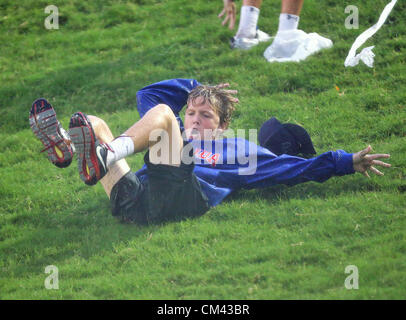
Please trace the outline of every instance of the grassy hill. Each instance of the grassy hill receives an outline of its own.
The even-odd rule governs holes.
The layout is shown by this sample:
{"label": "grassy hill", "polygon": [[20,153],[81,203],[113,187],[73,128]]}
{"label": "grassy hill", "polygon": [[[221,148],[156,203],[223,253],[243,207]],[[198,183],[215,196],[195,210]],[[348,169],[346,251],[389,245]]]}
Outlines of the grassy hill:
{"label": "grassy hill", "polygon": [[[222,9],[221,1],[156,0],[120,1],[52,1],[59,9],[59,30],[47,30],[44,26],[46,1],[23,0],[19,1],[2,0],[0,6],[0,299],[406,299],[406,196],[406,128],[405,92],[406,73],[405,2],[399,1],[384,26],[366,45],[375,45],[375,63],[373,69],[361,64],[354,68],[344,68],[344,60],[355,38],[376,22],[387,1],[352,1],[359,9],[359,30],[345,29],[345,5],[332,1],[305,0],[299,27],[307,32],[316,32],[331,39],[335,45],[299,63],[269,64],[262,55],[268,44],[262,44],[249,51],[231,51],[227,40],[235,33],[222,27],[217,15]],[[355,153],[370,143],[378,153],[390,153],[392,168],[384,170],[386,176],[367,179],[360,174],[331,179],[323,184],[309,183],[292,187],[279,186],[265,189],[239,192],[198,219],[145,227],[121,223],[111,216],[108,200],[101,186],[87,187],[79,179],[75,163],[64,171],[52,166],[40,152],[42,146],[29,129],[28,114],[33,99],[44,97],[51,101],[62,124],[67,127],[71,114],[78,110],[104,118],[116,136],[140,118],[136,110],[136,91],[147,85],[168,78],[194,78],[204,83],[215,84],[228,81],[239,93],[240,102],[231,129],[259,128],[266,119],[274,115],[282,121],[301,124],[311,133],[317,152],[340,149]],[[264,1],[259,22],[260,29],[275,34],[281,5],[279,1]],[[45,290],[45,268],[50,264],[59,268],[59,290]],[[359,271],[359,290],[347,290],[344,285],[347,265],[356,265]],[[143,154],[138,154],[127,159],[134,171],[143,165]]]}

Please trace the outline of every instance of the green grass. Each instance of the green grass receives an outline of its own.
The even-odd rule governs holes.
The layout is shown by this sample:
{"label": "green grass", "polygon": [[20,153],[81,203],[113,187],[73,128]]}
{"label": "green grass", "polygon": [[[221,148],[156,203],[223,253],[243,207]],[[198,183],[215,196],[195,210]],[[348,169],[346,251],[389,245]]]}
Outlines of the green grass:
{"label": "green grass", "polygon": [[[309,32],[317,32],[333,40],[334,46],[315,55],[300,63],[270,64],[262,56],[267,44],[262,44],[247,52],[229,50],[227,41],[234,33],[221,27],[216,15],[221,11],[221,2],[176,0],[172,1],[53,1],[60,11],[60,30],[45,30],[44,25],[46,1],[23,0],[0,3],[0,218],[0,298],[5,299],[406,299],[406,246],[405,91],[406,73],[405,2],[399,1],[383,27],[366,45],[375,45],[375,63],[372,69],[362,64],[354,68],[343,68],[345,57],[358,34],[376,22],[387,1],[353,1],[360,13],[360,30],[346,30],[344,5],[333,1],[305,0],[299,28]],[[75,163],[64,171],[52,166],[40,152],[42,146],[29,129],[28,113],[33,100],[41,96],[49,99],[56,109],[61,122],[67,128],[70,115],[79,110],[100,116],[110,125],[114,134],[120,134],[139,118],[136,108],[136,92],[145,85],[173,77],[195,78],[204,83],[214,84],[227,81],[239,92],[240,103],[231,128],[257,128],[272,115],[283,121],[303,124],[311,134],[318,152],[339,149],[354,153],[370,143],[375,151],[391,154],[392,169],[384,169],[385,176],[366,179],[360,174],[332,179],[322,184],[309,183],[289,188],[284,186],[238,192],[200,218],[146,227],[119,223],[110,213],[109,202],[101,186],[87,187],[79,180]],[[277,28],[280,2],[264,2],[259,23],[261,29],[274,34]],[[45,268],[48,264],[59,267],[59,290],[45,290]],[[347,265],[357,265],[359,272],[359,290],[347,290],[344,286]],[[142,165],[143,154],[127,158],[135,171]]]}

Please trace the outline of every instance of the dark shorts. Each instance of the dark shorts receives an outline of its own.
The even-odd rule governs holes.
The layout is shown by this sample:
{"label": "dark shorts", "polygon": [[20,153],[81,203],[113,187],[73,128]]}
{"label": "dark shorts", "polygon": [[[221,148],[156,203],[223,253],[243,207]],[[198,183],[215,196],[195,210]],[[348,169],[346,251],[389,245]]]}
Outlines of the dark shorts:
{"label": "dark shorts", "polygon": [[151,224],[200,216],[209,210],[209,206],[207,197],[203,192],[200,185],[193,171],[194,167],[194,163],[187,165],[183,163],[178,167],[166,165],[158,165],[152,164],[149,160],[149,151],[144,156],[144,161],[147,166],[148,178],[145,182],[141,182],[134,172],[129,172],[121,178],[111,191],[110,199],[113,215],[118,217],[127,222],[134,222],[138,224]]}

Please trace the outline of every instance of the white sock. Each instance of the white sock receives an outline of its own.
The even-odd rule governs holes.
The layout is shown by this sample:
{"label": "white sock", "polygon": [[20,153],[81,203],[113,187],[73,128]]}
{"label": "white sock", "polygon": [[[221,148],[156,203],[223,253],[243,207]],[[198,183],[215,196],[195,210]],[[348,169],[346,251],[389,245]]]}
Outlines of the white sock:
{"label": "white sock", "polygon": [[292,14],[282,13],[281,13],[279,18],[279,22],[278,31],[296,30],[298,28],[299,18],[301,17]]}
{"label": "white sock", "polygon": [[112,149],[108,151],[107,155],[106,164],[108,168],[110,166],[117,161],[126,157],[134,153],[134,144],[131,138],[127,136],[119,136],[114,140],[110,143],[107,145]]}
{"label": "white sock", "polygon": [[241,9],[240,19],[239,24],[239,28],[236,35],[236,38],[255,38],[257,26],[260,10],[257,8],[253,6],[242,6]]}

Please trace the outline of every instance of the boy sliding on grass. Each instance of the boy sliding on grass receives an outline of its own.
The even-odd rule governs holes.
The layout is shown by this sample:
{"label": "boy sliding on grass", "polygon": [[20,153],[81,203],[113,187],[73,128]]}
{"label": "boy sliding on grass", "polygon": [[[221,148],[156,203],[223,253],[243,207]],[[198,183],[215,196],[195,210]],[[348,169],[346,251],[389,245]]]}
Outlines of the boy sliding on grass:
{"label": "boy sliding on grass", "polygon": [[[373,166],[391,167],[378,159],[389,158],[389,154],[370,154],[371,147],[353,154],[340,150],[327,152],[310,159],[283,154],[278,156],[268,150],[242,138],[221,138],[222,133],[229,127],[234,106],[239,101],[234,96],[236,90],[227,90],[228,84],[214,86],[204,86],[192,79],[173,79],[156,83],[141,89],[137,94],[137,108],[142,118],[116,139],[103,119],[78,112],[71,117],[68,136],[62,128],[51,105],[44,98],[34,101],[30,114],[30,123],[33,131],[45,146],[49,160],[59,167],[66,167],[71,163],[75,147],[78,160],[78,168],[81,179],[88,185],[93,185],[100,181],[110,199],[113,215],[137,223],[154,223],[179,218],[200,216],[213,206],[217,205],[231,192],[242,188],[249,189],[281,184],[292,185],[308,181],[322,182],[331,177],[359,172],[369,177],[368,170],[378,175],[384,175]],[[129,155],[149,149],[144,158],[145,165],[137,172],[132,172],[124,158]],[[184,125],[178,114],[186,104]]]}

